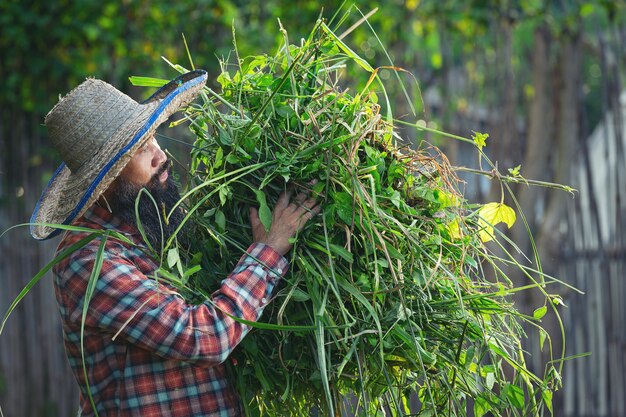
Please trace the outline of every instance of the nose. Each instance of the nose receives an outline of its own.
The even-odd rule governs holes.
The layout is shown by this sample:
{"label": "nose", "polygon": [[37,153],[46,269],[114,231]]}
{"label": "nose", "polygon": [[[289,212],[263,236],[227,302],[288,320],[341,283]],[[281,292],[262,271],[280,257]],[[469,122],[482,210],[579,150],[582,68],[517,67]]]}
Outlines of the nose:
{"label": "nose", "polygon": [[167,159],[167,158],[166,154],[162,151],[157,141],[155,140],[153,141],[153,145],[155,148],[155,150],[152,161],[152,166],[156,168],[161,166]]}

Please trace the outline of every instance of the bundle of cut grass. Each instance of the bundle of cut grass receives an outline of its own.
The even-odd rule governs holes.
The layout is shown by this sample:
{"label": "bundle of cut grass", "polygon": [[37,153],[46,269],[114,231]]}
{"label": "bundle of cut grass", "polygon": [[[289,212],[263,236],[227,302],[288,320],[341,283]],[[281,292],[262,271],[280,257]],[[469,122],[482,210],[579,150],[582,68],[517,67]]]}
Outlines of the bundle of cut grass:
{"label": "bundle of cut grass", "polygon": [[[445,157],[432,148],[416,150],[397,146],[393,117],[381,114],[373,86],[378,82],[375,71],[344,44],[327,25],[320,21],[299,47],[286,42],[274,56],[262,55],[241,58],[233,72],[225,63],[219,79],[222,91],[205,90],[204,103],[191,109],[188,116],[197,139],[192,154],[189,188],[183,199],[191,223],[191,248],[186,250],[170,241],[165,254],[171,272],[163,272],[191,301],[205,299],[226,276],[251,240],[247,207],[257,206],[265,226],[271,222],[270,212],[280,192],[291,185],[308,188],[311,180],[318,180],[312,189],[324,206],[321,214],[295,239],[290,271],[275,292],[274,300],[236,351],[232,370],[249,415],[308,415],[315,408],[323,415],[338,415],[349,406],[358,415],[408,415],[411,393],[416,393],[418,415],[540,415],[551,408],[552,391],[558,387],[558,374],[553,366],[541,377],[526,368],[521,344],[523,320],[535,323],[546,310],[541,308],[533,319],[519,314],[509,297],[516,291],[500,269],[501,263],[514,263],[497,257],[486,249],[480,235],[495,233],[488,222],[510,219],[511,214],[502,203],[488,206],[491,216],[479,217],[480,206],[469,204],[457,190],[457,180]],[[369,84],[354,94],[340,84],[342,70],[353,64],[373,73]],[[495,279],[486,279],[485,267],[495,272]]]}

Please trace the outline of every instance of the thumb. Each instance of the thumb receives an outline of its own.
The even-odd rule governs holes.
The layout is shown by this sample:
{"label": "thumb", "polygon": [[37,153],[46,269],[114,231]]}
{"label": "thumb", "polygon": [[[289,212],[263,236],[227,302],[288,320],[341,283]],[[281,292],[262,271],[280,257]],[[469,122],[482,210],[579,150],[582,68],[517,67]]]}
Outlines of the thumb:
{"label": "thumb", "polygon": [[256,243],[260,238],[259,234],[264,228],[261,223],[257,209],[253,207],[250,207],[249,214],[252,231],[253,238]]}
{"label": "thumb", "polygon": [[251,225],[253,228],[257,225],[260,224],[260,220],[257,209],[253,207],[250,207],[249,212],[250,221]]}

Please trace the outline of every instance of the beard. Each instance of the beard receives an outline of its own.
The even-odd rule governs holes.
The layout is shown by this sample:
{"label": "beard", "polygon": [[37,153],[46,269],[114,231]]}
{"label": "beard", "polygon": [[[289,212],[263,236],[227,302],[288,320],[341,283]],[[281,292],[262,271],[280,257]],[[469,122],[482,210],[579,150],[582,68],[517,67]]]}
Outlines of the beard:
{"label": "beard", "polygon": [[[181,224],[184,217],[184,212],[180,206],[170,214],[171,210],[180,199],[180,195],[177,184],[172,180],[170,163],[164,163],[158,171],[145,186],[137,185],[118,177],[115,181],[113,197],[108,200],[112,213],[124,222],[140,230],[143,228],[147,242],[155,251],[160,251],[163,246]],[[164,184],[160,181],[159,176],[166,171],[170,174]],[[178,240],[186,234],[183,227],[176,236]],[[135,205],[138,198],[137,213],[135,209]],[[169,213],[169,218],[165,218]],[[142,189],[146,190],[140,193]]]}

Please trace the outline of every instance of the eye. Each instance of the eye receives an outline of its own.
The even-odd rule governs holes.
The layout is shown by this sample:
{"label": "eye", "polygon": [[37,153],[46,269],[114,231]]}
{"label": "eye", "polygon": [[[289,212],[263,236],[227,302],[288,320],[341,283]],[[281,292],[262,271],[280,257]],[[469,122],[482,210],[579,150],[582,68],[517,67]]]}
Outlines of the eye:
{"label": "eye", "polygon": [[151,144],[155,141],[154,137],[145,142],[139,150],[140,153],[144,153],[149,150]]}

